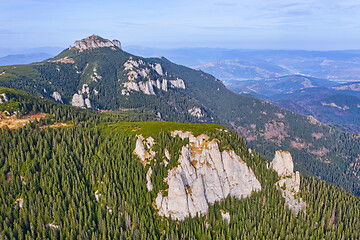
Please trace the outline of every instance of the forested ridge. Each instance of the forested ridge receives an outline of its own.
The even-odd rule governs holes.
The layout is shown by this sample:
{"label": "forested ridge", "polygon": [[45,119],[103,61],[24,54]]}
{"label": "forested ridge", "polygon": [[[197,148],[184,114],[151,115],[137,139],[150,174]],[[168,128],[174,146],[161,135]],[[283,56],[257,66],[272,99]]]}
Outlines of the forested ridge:
{"label": "forested ridge", "polygon": [[[252,239],[360,239],[360,199],[340,188],[313,178],[301,178],[301,197],[307,202],[306,213],[300,212],[298,217],[287,208],[281,194],[274,184],[278,179],[277,174],[266,167],[267,163],[259,153],[253,150],[250,152],[243,139],[235,132],[226,132],[219,124],[210,126],[160,122],[128,123],[123,121],[136,121],[151,120],[147,114],[141,113],[101,113],[78,109],[41,99],[22,101],[25,95],[17,100],[24,111],[41,111],[51,114],[48,122],[34,122],[16,130],[0,129],[0,239],[7,239]],[[209,207],[208,214],[178,221],[158,216],[153,205],[157,190],[168,188],[162,182],[165,173],[163,166],[153,166],[155,174],[151,175],[155,190],[149,192],[146,188],[146,175],[147,169],[133,153],[137,134],[152,136],[159,145],[159,151],[166,146],[174,156],[186,142],[178,137],[174,138],[170,136],[170,131],[175,129],[188,130],[197,134],[206,133],[212,138],[218,139],[220,148],[233,149],[252,169],[262,185],[262,190],[254,193],[250,197],[240,200],[230,197]],[[67,127],[49,128],[45,127],[55,121],[72,123]],[[221,218],[221,211],[230,212],[230,223]],[[176,161],[168,164],[177,165]]]}

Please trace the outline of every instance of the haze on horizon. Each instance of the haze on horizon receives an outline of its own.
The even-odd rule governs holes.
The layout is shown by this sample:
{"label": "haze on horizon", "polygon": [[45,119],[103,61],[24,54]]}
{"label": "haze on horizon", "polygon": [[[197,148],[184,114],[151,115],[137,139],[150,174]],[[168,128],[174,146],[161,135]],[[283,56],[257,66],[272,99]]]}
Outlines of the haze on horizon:
{"label": "haze on horizon", "polygon": [[1,48],[21,49],[48,46],[67,47],[76,40],[95,34],[110,39],[119,39],[124,46],[138,45],[144,47],[170,48],[187,47],[209,47],[255,49],[284,49],[329,50],[359,49],[360,31],[360,1],[348,0],[335,1],[323,0],[282,0],[268,1],[264,0],[244,1],[229,0],[169,1],[162,0],[150,1],[139,0],[127,1],[120,1],[110,0],[105,2],[92,0],[86,1],[22,0],[3,1],[0,11],[0,40]]}

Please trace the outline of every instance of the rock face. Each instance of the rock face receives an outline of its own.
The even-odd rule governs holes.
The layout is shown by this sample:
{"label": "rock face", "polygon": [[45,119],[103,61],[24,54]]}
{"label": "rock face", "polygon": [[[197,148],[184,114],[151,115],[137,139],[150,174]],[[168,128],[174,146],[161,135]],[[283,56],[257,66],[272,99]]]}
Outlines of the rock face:
{"label": "rock face", "polygon": [[[178,160],[179,165],[168,171],[168,176],[164,180],[169,184],[168,195],[164,196],[163,192],[159,192],[155,200],[155,205],[159,211],[159,215],[181,220],[189,216],[194,217],[197,213],[204,214],[208,211],[208,205],[225,198],[229,195],[238,198],[247,197],[254,191],[262,190],[259,182],[252,171],[233,150],[225,150],[220,152],[217,140],[212,140],[205,134],[195,137],[189,132],[175,131],[171,133],[173,137],[178,136],[182,138],[189,138],[189,144],[182,147],[181,154]],[[149,144],[149,153],[145,148],[143,138],[139,136],[134,151],[139,157],[143,163],[152,158],[157,153],[152,152]],[[171,158],[168,152],[166,158]],[[147,144],[150,141],[146,140]]]}
{"label": "rock face", "polygon": [[181,78],[176,78],[176,80],[169,80],[164,78],[167,74],[159,63],[151,64],[152,63],[147,63],[140,59],[136,60],[131,57],[123,64],[126,73],[125,77],[127,77],[128,82],[123,82],[123,86],[122,95],[129,95],[133,91],[140,91],[148,95],[156,95],[156,89],[160,91],[168,91],[168,87],[185,89],[186,87],[184,82]]}
{"label": "rock face", "polygon": [[285,199],[285,203],[289,208],[291,210],[297,215],[300,211],[304,211],[306,207],[306,203],[297,195],[300,191],[300,175],[298,171],[294,173],[293,170],[294,167],[291,155],[289,152],[280,151],[276,151],[275,157],[269,167],[273,169],[279,174],[280,180],[276,184],[277,188],[281,191],[282,195]]}
{"label": "rock face", "polygon": [[20,209],[21,207],[22,209],[24,200],[22,198],[18,198],[19,199],[16,199],[15,204],[15,206],[16,204],[15,209],[18,205]]}
{"label": "rock face", "polygon": [[102,37],[95,35],[93,35],[83,39],[75,41],[74,46],[73,48],[78,49],[81,51],[97,48],[105,47],[109,47],[113,49],[114,50],[117,48],[121,49],[121,45],[120,41],[116,40],[111,41],[106,39],[100,38]]}
{"label": "rock face", "polygon": [[[82,89],[77,91],[79,92],[74,94],[71,102],[72,106],[74,106],[84,108],[91,108],[91,103],[89,98],[90,94],[90,90],[88,84],[83,84]],[[84,100],[83,95],[84,93],[86,96],[86,98]]]}
{"label": "rock face", "polygon": [[[149,160],[150,160],[154,157],[156,153],[154,151],[150,150],[154,143],[154,139],[150,137],[149,136],[146,140],[140,135],[139,135],[136,142],[136,148],[135,146],[134,154],[138,156],[140,159],[143,165],[149,164]],[[149,149],[149,151],[146,150]]]}
{"label": "rock face", "polygon": [[278,174],[281,177],[293,174],[294,168],[292,158],[290,153],[285,151],[276,151],[275,157],[274,158],[270,165],[270,168],[274,169]]}
{"label": "rock face", "polygon": [[55,100],[55,101],[59,101],[59,102],[63,103],[63,101],[61,97],[60,93],[56,92],[52,92],[54,93],[51,95]]}
{"label": "rock face", "polygon": [[170,84],[171,82],[172,87],[176,88],[180,88],[185,89],[185,85],[183,80],[178,78],[175,80],[169,80]]}
{"label": "rock face", "polygon": [[85,105],[85,103],[83,98],[81,94],[79,94],[75,93],[73,96],[73,97],[71,102],[72,106],[80,107],[84,107]]}

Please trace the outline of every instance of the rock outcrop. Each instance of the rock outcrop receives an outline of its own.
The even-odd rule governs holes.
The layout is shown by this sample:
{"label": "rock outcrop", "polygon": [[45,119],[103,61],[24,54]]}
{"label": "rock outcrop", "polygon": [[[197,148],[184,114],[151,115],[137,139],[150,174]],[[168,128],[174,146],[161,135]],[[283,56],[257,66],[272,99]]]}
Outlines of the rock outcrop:
{"label": "rock outcrop", "polygon": [[155,89],[164,91],[168,91],[168,87],[185,89],[186,87],[184,81],[178,77],[174,80],[169,80],[164,78],[167,74],[162,68],[161,64],[157,63],[153,64],[145,62],[141,59],[135,60],[131,57],[123,64],[126,75],[128,81],[123,83],[122,95],[130,95],[131,91],[140,91],[148,95],[156,95]]}
{"label": "rock outcrop", "polygon": [[[168,175],[165,180],[169,186],[167,197],[163,192],[159,192],[155,200],[156,207],[159,211],[159,215],[181,220],[189,216],[193,217],[197,214],[205,214],[208,209],[208,205],[225,198],[229,195],[238,198],[247,197],[254,191],[261,190],[261,186],[253,172],[239,156],[232,150],[228,150],[220,151],[217,140],[210,140],[209,136],[203,134],[195,138],[190,132],[175,131],[171,133],[173,137],[177,136],[189,139],[189,144],[182,147],[178,161],[179,165],[168,171]],[[154,157],[156,153],[152,152],[148,139],[145,141],[140,135],[137,140],[136,147],[134,151],[139,157],[143,163],[147,163]],[[170,159],[171,156],[165,150],[166,158]]]}
{"label": "rock outcrop", "polygon": [[23,203],[25,201],[21,198],[18,198],[17,200],[16,198],[15,205],[15,209],[18,205],[19,208],[21,208],[23,207]]}
{"label": "rock outcrop", "polygon": [[116,40],[111,41],[106,39],[104,39],[97,35],[93,35],[83,39],[75,41],[74,46],[73,48],[77,49],[81,51],[97,48],[105,47],[109,47],[115,50],[116,48],[121,49],[121,45],[120,41]]}
{"label": "rock outcrop", "polygon": [[149,190],[150,192],[153,188],[153,186],[151,182],[152,168],[150,167],[146,175],[147,185],[148,192]]}
{"label": "rock outcrop", "polygon": [[[82,89],[77,91],[79,92],[73,95],[71,103],[73,107],[74,106],[84,108],[91,108],[91,103],[89,98],[90,96],[90,90],[88,84],[83,84]],[[83,96],[85,93],[86,97],[84,100]]]}
{"label": "rock outcrop", "polygon": [[293,165],[293,161],[290,153],[286,151],[276,151],[275,156],[273,160],[270,164],[270,168],[274,169],[278,174],[281,177],[293,174],[294,169]]}
{"label": "rock outcrop", "polygon": [[184,81],[181,79],[177,78],[176,80],[169,80],[169,81],[173,88],[180,88],[184,89],[186,88],[185,85]]}
{"label": "rock outcrop", "polygon": [[71,105],[72,103],[72,106],[80,107],[84,107],[85,103],[82,95],[80,94],[75,93],[72,98]]}
{"label": "rock outcrop", "polygon": [[61,97],[60,93],[59,93],[55,91],[55,93],[54,91],[52,95],[51,96],[56,100],[54,101],[58,101],[62,103],[63,103],[63,101]]}
{"label": "rock outcrop", "polygon": [[191,115],[195,117],[200,118],[204,117],[204,115],[199,107],[195,107],[194,105],[194,107],[188,110],[188,111],[190,114]]}
{"label": "rock outcrop", "polygon": [[8,101],[8,99],[5,93],[1,94],[0,95],[0,103],[3,103]]}
{"label": "rock outcrop", "polygon": [[97,202],[99,202],[101,195],[98,190],[96,190],[94,196],[95,194],[95,198]]}
{"label": "rock outcrop", "polygon": [[285,203],[289,208],[291,210],[297,215],[301,211],[305,210],[306,204],[299,195],[300,189],[300,174],[297,170],[295,173],[293,171],[294,167],[291,155],[289,152],[281,151],[277,151],[274,158],[269,167],[273,169],[279,174],[280,180],[276,184],[277,188],[281,191],[282,195],[285,199]]}
{"label": "rock outcrop", "polygon": [[228,222],[229,225],[230,223],[230,213],[228,212],[222,211],[224,210],[220,210],[221,214],[223,220]]}

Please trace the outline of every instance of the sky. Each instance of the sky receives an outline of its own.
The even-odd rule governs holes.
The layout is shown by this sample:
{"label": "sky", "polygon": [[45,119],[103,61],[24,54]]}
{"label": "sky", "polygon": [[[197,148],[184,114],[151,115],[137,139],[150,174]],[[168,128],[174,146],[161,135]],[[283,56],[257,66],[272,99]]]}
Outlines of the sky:
{"label": "sky", "polygon": [[151,1],[139,0],[110,0],[106,1],[86,0],[61,0],[0,0],[0,48],[6,48],[19,49],[52,46],[66,48],[76,40],[84,38],[92,34],[96,34],[108,39],[119,39],[124,46],[135,46],[165,48],[194,47],[211,47],[249,49],[288,49],[327,50],[360,49],[360,0],[250,0],[246,1],[240,0],[155,0]]}

